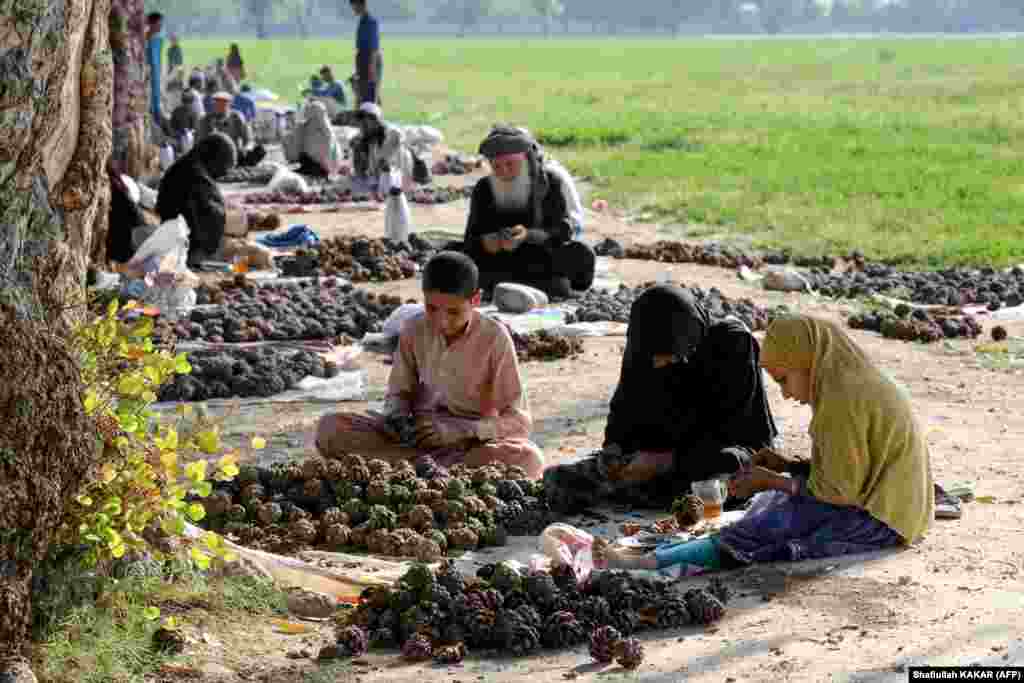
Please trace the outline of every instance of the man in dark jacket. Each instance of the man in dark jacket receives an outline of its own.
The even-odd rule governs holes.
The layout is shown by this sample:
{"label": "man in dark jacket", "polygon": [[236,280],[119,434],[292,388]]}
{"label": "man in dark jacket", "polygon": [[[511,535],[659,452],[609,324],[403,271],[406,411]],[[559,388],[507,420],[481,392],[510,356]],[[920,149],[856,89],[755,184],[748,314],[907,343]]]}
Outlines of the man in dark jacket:
{"label": "man in dark jacket", "polygon": [[188,263],[190,267],[196,267],[201,261],[215,258],[221,249],[226,223],[226,213],[224,199],[216,181],[234,167],[236,162],[236,152],[234,144],[228,136],[219,132],[213,132],[198,142],[193,149],[175,162],[161,179],[156,209],[162,221],[172,220],[179,215],[183,216],[190,230]]}
{"label": "man in dark jacket", "polygon": [[463,248],[479,267],[481,288],[488,293],[500,282],[513,282],[535,287],[556,298],[567,298],[573,290],[589,290],[594,278],[596,257],[591,247],[571,239],[576,228],[566,198],[565,178],[548,167],[538,144],[525,130],[504,126],[494,128],[480,146],[480,153],[489,160],[493,174],[477,182],[472,194]]}

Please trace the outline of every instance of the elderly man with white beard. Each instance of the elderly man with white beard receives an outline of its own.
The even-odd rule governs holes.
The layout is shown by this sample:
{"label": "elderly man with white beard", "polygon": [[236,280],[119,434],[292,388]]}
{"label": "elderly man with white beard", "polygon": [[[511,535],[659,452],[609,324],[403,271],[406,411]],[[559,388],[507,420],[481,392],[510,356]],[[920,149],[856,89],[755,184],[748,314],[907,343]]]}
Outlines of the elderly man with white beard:
{"label": "elderly man with white beard", "polygon": [[525,284],[542,290],[553,298],[568,298],[572,292],[590,289],[594,278],[596,255],[590,247],[572,239],[578,225],[567,197],[573,196],[570,189],[563,184],[572,180],[546,164],[540,146],[525,130],[506,126],[496,126],[481,144],[479,152],[489,160],[493,173],[477,182],[472,195],[463,248],[479,267],[481,289],[488,293],[500,282]]}

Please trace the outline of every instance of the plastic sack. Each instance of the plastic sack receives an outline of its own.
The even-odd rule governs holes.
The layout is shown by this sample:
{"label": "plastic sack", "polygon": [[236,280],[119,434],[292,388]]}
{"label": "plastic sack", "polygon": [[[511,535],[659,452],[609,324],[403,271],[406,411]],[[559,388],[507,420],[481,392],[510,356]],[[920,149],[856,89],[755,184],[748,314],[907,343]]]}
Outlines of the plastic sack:
{"label": "plastic sack", "polygon": [[382,330],[381,334],[388,337],[396,337],[400,334],[402,327],[406,321],[424,312],[425,308],[423,304],[407,304],[401,305],[391,313],[382,326]]}
{"label": "plastic sack", "polygon": [[138,279],[130,289],[140,301],[158,307],[172,319],[177,312],[195,305],[196,295],[194,288],[198,283],[198,279],[187,267],[189,227],[181,215],[161,224],[139,248],[126,266],[127,271],[141,278],[144,286],[140,288]]}
{"label": "plastic sack", "polygon": [[130,197],[135,204],[139,204],[141,199],[141,193],[139,185],[134,179],[127,175],[121,175],[121,179],[128,191]]}
{"label": "plastic sack", "polygon": [[184,131],[181,137],[181,143],[182,153],[185,154],[189,152],[194,145],[195,140],[194,133],[191,129]]}
{"label": "plastic sack", "polygon": [[578,582],[585,582],[595,568],[595,563],[592,552],[594,541],[594,536],[580,529],[564,523],[555,523],[545,528],[538,541],[539,548],[545,557],[550,559],[552,566],[568,565],[572,567]]}
{"label": "plastic sack", "polygon": [[155,210],[158,197],[157,191],[143,183],[138,183],[137,185],[140,195],[139,204],[145,208],[152,210]]}
{"label": "plastic sack", "polygon": [[271,192],[306,193],[310,191],[308,184],[304,178],[296,173],[284,167],[280,167],[275,173],[268,184],[267,190]]}
{"label": "plastic sack", "polygon": [[423,125],[410,125],[402,128],[403,135],[406,143],[410,146],[416,148],[427,148],[439,144],[443,141],[444,137],[441,131],[431,126]]}
{"label": "plastic sack", "polygon": [[169,144],[165,144],[160,148],[159,161],[161,170],[166,171],[174,163],[175,157],[173,147]]}

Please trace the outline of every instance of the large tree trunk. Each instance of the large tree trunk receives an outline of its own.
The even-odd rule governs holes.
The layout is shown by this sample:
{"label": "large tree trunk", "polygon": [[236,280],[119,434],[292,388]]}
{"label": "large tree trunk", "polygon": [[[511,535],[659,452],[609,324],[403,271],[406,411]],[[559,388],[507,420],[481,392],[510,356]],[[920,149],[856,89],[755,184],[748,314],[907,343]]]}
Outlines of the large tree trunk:
{"label": "large tree trunk", "polygon": [[42,560],[70,499],[78,490],[96,458],[95,430],[90,430],[82,408],[77,361],[67,347],[68,327],[76,312],[58,307],[81,293],[97,215],[106,213],[109,194],[104,166],[110,154],[112,65],[108,45],[109,0],[16,0],[15,10],[0,14],[0,377],[0,488],[4,493],[0,514],[0,662],[25,646],[30,618],[30,583],[34,565]]}

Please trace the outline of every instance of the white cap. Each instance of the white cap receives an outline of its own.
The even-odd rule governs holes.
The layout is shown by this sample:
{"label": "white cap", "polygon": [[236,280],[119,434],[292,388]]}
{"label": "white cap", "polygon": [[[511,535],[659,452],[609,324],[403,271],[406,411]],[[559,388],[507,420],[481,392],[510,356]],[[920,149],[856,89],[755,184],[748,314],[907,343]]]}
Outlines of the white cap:
{"label": "white cap", "polygon": [[363,102],[359,108],[359,112],[371,115],[379,120],[382,116],[382,110],[378,105],[372,102]]}

